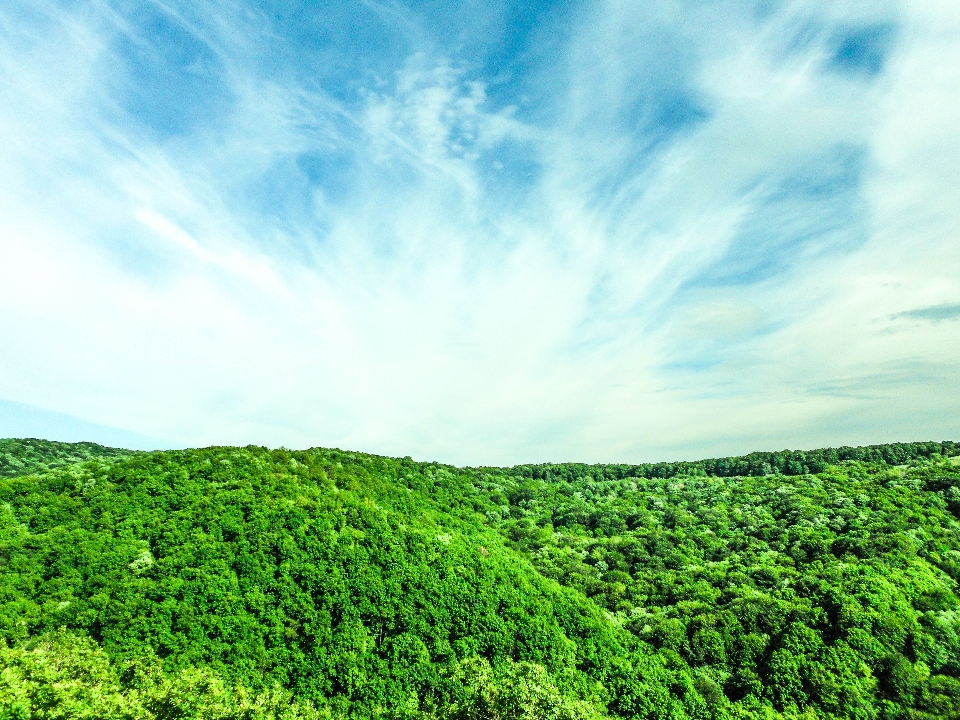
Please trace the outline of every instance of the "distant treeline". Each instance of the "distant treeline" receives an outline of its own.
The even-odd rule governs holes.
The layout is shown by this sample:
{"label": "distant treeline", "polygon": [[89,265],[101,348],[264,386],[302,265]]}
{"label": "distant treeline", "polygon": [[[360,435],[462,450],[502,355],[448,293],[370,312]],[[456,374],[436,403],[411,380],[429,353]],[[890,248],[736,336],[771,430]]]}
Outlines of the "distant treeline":
{"label": "distant treeline", "polygon": [[52,469],[70,464],[96,459],[104,459],[130,455],[134,451],[107,447],[91,442],[70,443],[30,438],[24,439],[0,439],[0,478],[9,478]]}
{"label": "distant treeline", "polygon": [[960,444],[953,441],[935,442],[896,443],[856,447],[825,448],[807,451],[787,450],[772,452],[755,452],[742,456],[678,462],[645,463],[637,465],[617,464],[592,465],[575,463],[519,465],[506,470],[511,475],[543,480],[571,480],[588,475],[605,479],[644,478],[650,479],[692,475],[724,477],[762,476],[776,474],[792,476],[824,472],[828,466],[845,461],[873,462],[894,466],[906,464],[914,460],[928,459],[936,455],[948,457],[960,454]]}

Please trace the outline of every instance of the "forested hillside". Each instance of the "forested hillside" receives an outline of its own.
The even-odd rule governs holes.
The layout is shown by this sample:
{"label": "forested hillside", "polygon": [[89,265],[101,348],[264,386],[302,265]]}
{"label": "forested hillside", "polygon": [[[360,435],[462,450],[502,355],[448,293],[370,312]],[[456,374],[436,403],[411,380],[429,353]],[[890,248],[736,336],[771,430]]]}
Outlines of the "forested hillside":
{"label": "forested hillside", "polygon": [[97,458],[103,460],[131,455],[132,451],[106,447],[91,442],[70,443],[33,439],[0,439],[0,478],[29,474]]}
{"label": "forested hillside", "polygon": [[272,717],[549,718],[960,718],[960,448],[951,442],[760,454],[690,463],[591,466],[574,464],[467,469],[332,450],[287,451],[250,447],[128,454],[92,446],[0,440],[4,459],[0,484],[0,637],[0,718],[265,718]]}

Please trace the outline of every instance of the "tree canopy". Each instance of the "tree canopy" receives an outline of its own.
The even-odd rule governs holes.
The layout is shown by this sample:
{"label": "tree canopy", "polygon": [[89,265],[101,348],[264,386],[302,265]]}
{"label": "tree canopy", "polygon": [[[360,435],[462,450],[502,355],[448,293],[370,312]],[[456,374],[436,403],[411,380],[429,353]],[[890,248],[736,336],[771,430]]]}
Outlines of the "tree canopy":
{"label": "tree canopy", "polygon": [[247,717],[574,718],[960,718],[960,468],[954,443],[920,443],[804,452],[756,453],[739,458],[645,465],[548,464],[502,468],[459,468],[322,448],[299,452],[251,447],[139,453],[39,441],[0,441],[4,459],[0,486],[0,717],[207,718]]}

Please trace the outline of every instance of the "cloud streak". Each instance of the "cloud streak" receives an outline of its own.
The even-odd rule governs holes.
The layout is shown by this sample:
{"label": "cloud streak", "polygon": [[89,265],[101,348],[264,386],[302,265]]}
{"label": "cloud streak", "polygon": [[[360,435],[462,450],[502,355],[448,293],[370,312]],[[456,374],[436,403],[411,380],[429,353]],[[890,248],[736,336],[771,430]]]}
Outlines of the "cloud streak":
{"label": "cloud streak", "polygon": [[216,12],[186,0],[138,9],[108,2],[8,4],[0,13],[0,87],[11,100],[1,111],[0,185],[0,301],[6,349],[0,356],[0,397],[186,445],[257,442],[292,446],[333,445],[466,463],[503,463],[545,459],[634,460],[958,434],[958,337],[941,317],[960,299],[956,168],[960,147],[951,130],[960,114],[960,18],[948,3],[842,3],[826,9],[812,3],[608,3],[529,7],[526,23],[506,5],[491,4],[456,17],[394,3],[334,4],[324,13],[234,2]]}

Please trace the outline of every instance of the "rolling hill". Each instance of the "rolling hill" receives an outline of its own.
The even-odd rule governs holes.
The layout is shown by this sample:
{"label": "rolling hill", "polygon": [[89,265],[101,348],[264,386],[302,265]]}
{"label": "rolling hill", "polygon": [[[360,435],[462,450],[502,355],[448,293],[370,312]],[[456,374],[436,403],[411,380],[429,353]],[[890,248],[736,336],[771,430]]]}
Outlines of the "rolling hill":
{"label": "rolling hill", "polygon": [[297,451],[226,447],[145,453],[34,440],[2,440],[0,449],[0,718],[199,718],[337,717],[484,718],[960,718],[960,471],[955,443],[919,443],[774,453],[693,462],[634,465],[545,464],[504,468],[462,468],[327,449]]}

